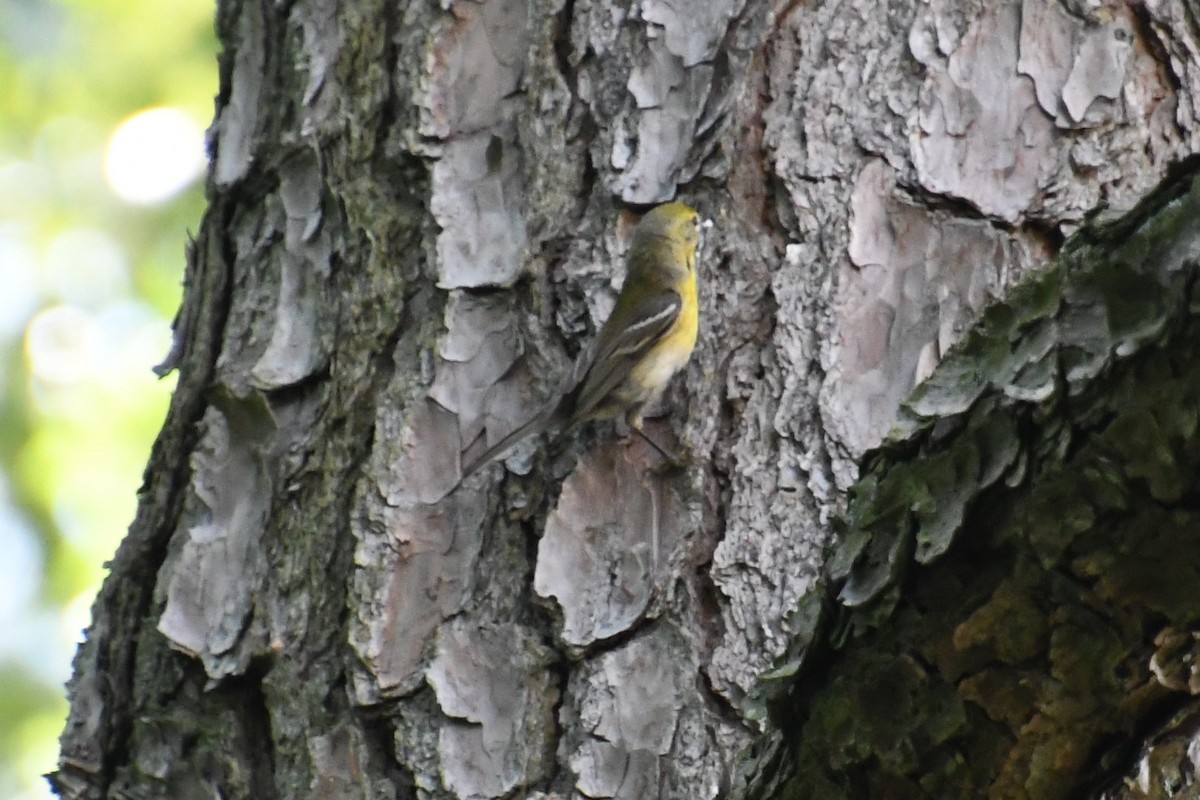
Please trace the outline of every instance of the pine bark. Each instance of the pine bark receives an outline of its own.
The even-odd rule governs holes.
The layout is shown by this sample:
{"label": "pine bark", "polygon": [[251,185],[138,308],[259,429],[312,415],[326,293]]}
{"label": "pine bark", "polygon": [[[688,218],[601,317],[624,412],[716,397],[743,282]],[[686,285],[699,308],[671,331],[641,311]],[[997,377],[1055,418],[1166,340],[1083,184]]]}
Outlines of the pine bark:
{"label": "pine bark", "polygon": [[[1200,22],[1188,0],[1090,4],[1064,0],[834,2],[513,0],[272,4],[221,0],[216,23],[222,44],[207,212],[188,254],[185,298],[176,323],[178,387],[147,471],[138,515],[113,563],[76,663],[56,788],[66,798],[581,798],[1098,796],[1137,771],[1136,754],[1200,688],[1185,672],[1199,618],[1186,600],[1137,612],[1094,571],[1118,558],[1186,588],[1191,562],[1119,547],[1155,511],[1186,541],[1194,488],[1194,201],[1190,155],[1200,152]],[[610,308],[635,213],[678,197],[716,222],[701,259],[702,341],[648,431],[688,460],[669,470],[650,449],[599,424],[527,446],[458,487],[461,462],[526,419],[551,392]],[[1110,464],[1128,502],[1080,556],[1047,522],[1059,508],[1096,516],[1094,464]],[[1045,600],[1047,575],[1090,585],[1085,601]],[[1065,712],[1031,684],[1104,701]],[[1062,647],[1103,662],[1107,671],[1063,669]],[[1047,510],[1023,520],[995,510],[1017,502]],[[1137,389],[1163,385],[1162,406],[1142,408]],[[1164,442],[1152,458],[1129,442]]]}

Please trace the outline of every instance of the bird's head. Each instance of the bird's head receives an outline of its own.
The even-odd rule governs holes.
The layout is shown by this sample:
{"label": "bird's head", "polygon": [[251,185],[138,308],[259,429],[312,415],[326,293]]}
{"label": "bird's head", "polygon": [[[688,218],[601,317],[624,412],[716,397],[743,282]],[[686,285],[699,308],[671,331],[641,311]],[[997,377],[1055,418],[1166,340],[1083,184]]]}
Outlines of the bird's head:
{"label": "bird's head", "polygon": [[634,230],[633,239],[635,248],[640,240],[648,242],[654,239],[662,238],[670,240],[673,244],[689,248],[693,251],[699,247],[703,225],[700,215],[696,210],[685,204],[678,202],[670,202],[651,209],[639,222]]}

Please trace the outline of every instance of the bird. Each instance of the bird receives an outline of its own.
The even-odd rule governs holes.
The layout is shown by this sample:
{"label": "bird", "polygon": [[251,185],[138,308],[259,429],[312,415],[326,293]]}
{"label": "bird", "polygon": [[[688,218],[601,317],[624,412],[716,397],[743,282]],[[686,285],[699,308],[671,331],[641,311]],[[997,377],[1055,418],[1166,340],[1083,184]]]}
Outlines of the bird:
{"label": "bird", "polygon": [[642,432],[644,410],[659,399],[672,378],[688,363],[696,343],[700,326],[696,266],[704,229],[710,226],[695,209],[681,202],[670,202],[652,208],[636,224],[628,252],[626,277],[610,314],[591,343],[580,355],[565,391],[550,400],[535,416],[501,439],[464,468],[459,483],[527,437],[549,430],[566,431],[582,421],[623,418],[631,430],[641,435],[667,458],[671,457]]}

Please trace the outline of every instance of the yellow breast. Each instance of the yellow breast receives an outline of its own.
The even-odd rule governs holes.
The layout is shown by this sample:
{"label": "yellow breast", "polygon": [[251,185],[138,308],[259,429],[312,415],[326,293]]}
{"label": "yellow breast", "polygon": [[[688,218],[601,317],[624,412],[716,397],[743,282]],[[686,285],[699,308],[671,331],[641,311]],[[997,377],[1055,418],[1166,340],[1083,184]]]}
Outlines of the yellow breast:
{"label": "yellow breast", "polygon": [[645,392],[648,398],[658,397],[674,375],[686,365],[694,349],[698,334],[698,302],[696,281],[694,274],[680,287],[682,306],[680,314],[673,327],[646,355],[630,372],[630,383]]}

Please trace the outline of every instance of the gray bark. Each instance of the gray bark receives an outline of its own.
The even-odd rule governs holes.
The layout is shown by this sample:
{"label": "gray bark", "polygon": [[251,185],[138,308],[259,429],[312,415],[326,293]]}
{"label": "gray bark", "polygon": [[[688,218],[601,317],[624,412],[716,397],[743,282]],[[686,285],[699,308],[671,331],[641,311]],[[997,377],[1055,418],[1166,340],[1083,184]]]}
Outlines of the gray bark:
{"label": "gray bark", "polygon": [[[900,421],[901,401],[931,375],[991,303],[1049,262],[1097,207],[1128,209],[1200,144],[1200,27],[1188,2],[828,2],[532,0],[315,3],[221,2],[217,26],[223,45],[208,211],[189,253],[186,296],[176,327],[179,388],[148,468],[139,514],[113,564],[77,659],[57,785],[64,797],[702,798],[788,786],[798,764],[762,678],[807,668],[803,654],[824,643],[824,550],[867,456]],[[622,278],[621,259],[634,211],[678,196],[716,221],[701,264],[702,334],[695,358],[648,430],[689,457],[684,470],[660,470],[650,449],[589,425],[554,443],[534,442],[455,489],[462,461],[529,417],[606,314]],[[959,517],[932,515],[952,542]]]}
{"label": "gray bark", "polygon": [[[1200,617],[1200,525],[1195,511],[1200,465],[1197,282],[1200,272],[1200,159],[1192,158],[1185,170],[1115,222],[1093,221],[1067,243],[1057,261],[997,302],[909,399],[888,442],[870,457],[851,497],[844,528],[827,562],[828,584],[803,599],[794,619],[802,630],[769,680],[763,706],[776,723],[746,763],[736,796],[750,798],[961,797],[1045,798],[1193,796],[1198,787],[1194,770],[1176,751],[1192,748],[1200,682],[1195,665],[1195,627]],[[1142,739],[1148,753],[1134,759]]]}

